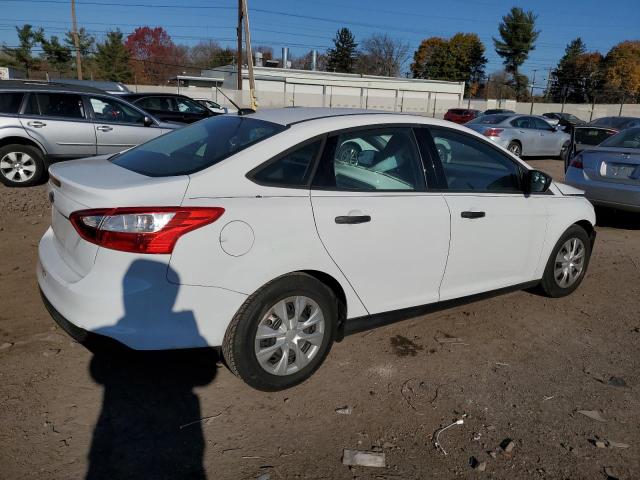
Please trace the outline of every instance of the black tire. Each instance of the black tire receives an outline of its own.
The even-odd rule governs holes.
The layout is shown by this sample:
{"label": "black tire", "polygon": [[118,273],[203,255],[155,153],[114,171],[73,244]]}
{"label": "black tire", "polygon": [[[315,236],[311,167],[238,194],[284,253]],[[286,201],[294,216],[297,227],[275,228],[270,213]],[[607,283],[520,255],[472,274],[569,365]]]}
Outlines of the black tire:
{"label": "black tire", "polygon": [[[330,288],[312,276],[302,273],[294,273],[275,279],[250,296],[235,315],[226,331],[222,347],[223,356],[229,369],[246,383],[256,389],[266,391],[275,391],[289,388],[306,380],[318,369],[328,354],[336,335],[339,311],[338,299]],[[286,298],[300,295],[305,296],[313,300],[322,311],[325,322],[323,339],[316,353],[306,366],[300,370],[287,375],[277,375],[270,373],[260,365],[255,352],[255,337],[259,325],[272,306]]]}
{"label": "black tire", "polygon": [[518,157],[521,157],[522,153],[522,145],[517,141],[513,141],[508,144],[507,149],[513,154]]}
{"label": "black tire", "polygon": [[566,142],[565,142],[561,148],[560,155],[557,157],[565,163],[565,172],[566,170],[566,162],[569,154],[570,142],[568,141]]}
{"label": "black tire", "polygon": [[[40,184],[46,175],[46,167],[43,154],[38,148],[29,145],[15,144],[11,144],[0,148],[0,182],[9,187],[27,187]],[[25,165],[19,164],[22,167],[33,167],[33,171],[24,169],[21,173],[14,169],[7,168],[8,162],[13,162],[12,157],[12,153],[14,158],[19,159],[20,163],[25,158],[29,159]],[[25,175],[25,171],[29,177],[21,180],[21,175]]]}
{"label": "black tire", "polygon": [[[585,230],[580,226],[574,224],[565,231],[554,247],[548,260],[540,285],[541,290],[548,296],[554,298],[562,297],[570,294],[578,288],[585,276],[589,264],[591,253],[591,244],[589,236]],[[555,277],[556,258],[560,250],[567,241],[574,238],[580,239],[585,249],[584,256],[584,264],[581,272],[575,281],[570,285],[566,287],[561,287]]]}

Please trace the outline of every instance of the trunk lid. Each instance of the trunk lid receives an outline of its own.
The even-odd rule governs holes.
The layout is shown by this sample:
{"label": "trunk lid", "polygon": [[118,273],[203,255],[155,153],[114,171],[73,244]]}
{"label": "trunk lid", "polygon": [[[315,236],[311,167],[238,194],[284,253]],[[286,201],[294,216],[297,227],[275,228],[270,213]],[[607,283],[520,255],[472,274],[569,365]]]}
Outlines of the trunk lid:
{"label": "trunk lid", "polygon": [[595,180],[632,185],[640,185],[640,150],[624,148],[597,148],[581,152],[583,163],[583,167],[587,176]]}
{"label": "trunk lid", "polygon": [[189,176],[163,177],[148,177],[118,166],[109,161],[107,155],[89,159],[72,161],[55,164],[50,167],[49,197],[52,202],[52,227],[58,252],[67,265],[81,277],[85,276],[93,266],[99,247],[82,239],[69,220],[69,216],[75,211],[93,208],[144,206],[177,206],[181,204],[189,182]]}

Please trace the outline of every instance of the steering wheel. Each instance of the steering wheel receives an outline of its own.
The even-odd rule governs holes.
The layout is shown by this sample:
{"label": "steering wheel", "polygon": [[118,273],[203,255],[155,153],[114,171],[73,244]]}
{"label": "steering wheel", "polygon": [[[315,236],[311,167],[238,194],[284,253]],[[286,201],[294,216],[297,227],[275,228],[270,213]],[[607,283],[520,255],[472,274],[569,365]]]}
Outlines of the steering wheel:
{"label": "steering wheel", "polygon": [[344,143],[339,147],[335,157],[336,160],[349,165],[358,166],[358,156],[362,149],[357,143],[352,141],[349,141]]}
{"label": "steering wheel", "polygon": [[449,163],[451,160],[451,147],[443,143],[437,143],[435,144],[437,152],[442,163]]}

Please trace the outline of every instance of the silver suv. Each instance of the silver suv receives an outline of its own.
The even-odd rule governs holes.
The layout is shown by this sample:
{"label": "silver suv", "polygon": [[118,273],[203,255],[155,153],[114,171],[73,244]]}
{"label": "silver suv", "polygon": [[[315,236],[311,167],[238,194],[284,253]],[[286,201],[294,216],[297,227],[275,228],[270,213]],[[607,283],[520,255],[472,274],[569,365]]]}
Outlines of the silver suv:
{"label": "silver suv", "polygon": [[0,81],[0,181],[8,186],[29,186],[39,183],[46,177],[48,165],[56,161],[117,153],[184,125],[162,122],[140,108],[97,89],[51,83]]}

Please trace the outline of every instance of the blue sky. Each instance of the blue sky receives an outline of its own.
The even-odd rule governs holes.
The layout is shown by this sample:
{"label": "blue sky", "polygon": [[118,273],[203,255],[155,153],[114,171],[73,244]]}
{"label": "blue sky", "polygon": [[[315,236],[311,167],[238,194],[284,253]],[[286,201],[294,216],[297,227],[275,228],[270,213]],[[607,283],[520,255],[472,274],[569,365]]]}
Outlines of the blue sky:
{"label": "blue sky", "polygon": [[[435,36],[449,37],[459,31],[477,33],[487,48],[488,74],[501,68],[501,59],[494,53],[491,37],[497,35],[497,26],[501,17],[514,5],[533,10],[538,16],[538,28],[541,32],[536,48],[524,66],[524,72],[530,75],[537,69],[537,84],[546,78],[546,69],[555,66],[568,41],[580,35],[588,47],[605,53],[613,45],[622,40],[639,38],[640,10],[637,0],[616,0],[610,3],[599,0],[540,0],[518,3],[501,0],[396,0],[392,2],[380,0],[248,0],[254,45],[263,44],[272,46],[277,56],[282,46],[289,46],[294,55],[304,54],[312,48],[323,50],[330,46],[332,38],[339,27],[348,26],[359,40],[375,32],[384,32],[409,44],[412,52],[424,37]],[[233,45],[237,0],[76,0],[78,23],[100,39],[107,30],[118,27],[126,33],[141,25],[164,26],[177,43],[194,44],[203,39],[214,39],[225,45]],[[44,27],[47,33],[61,35],[70,25],[69,0],[28,0],[0,1],[0,41],[13,46],[17,41],[13,25],[27,23]]]}

